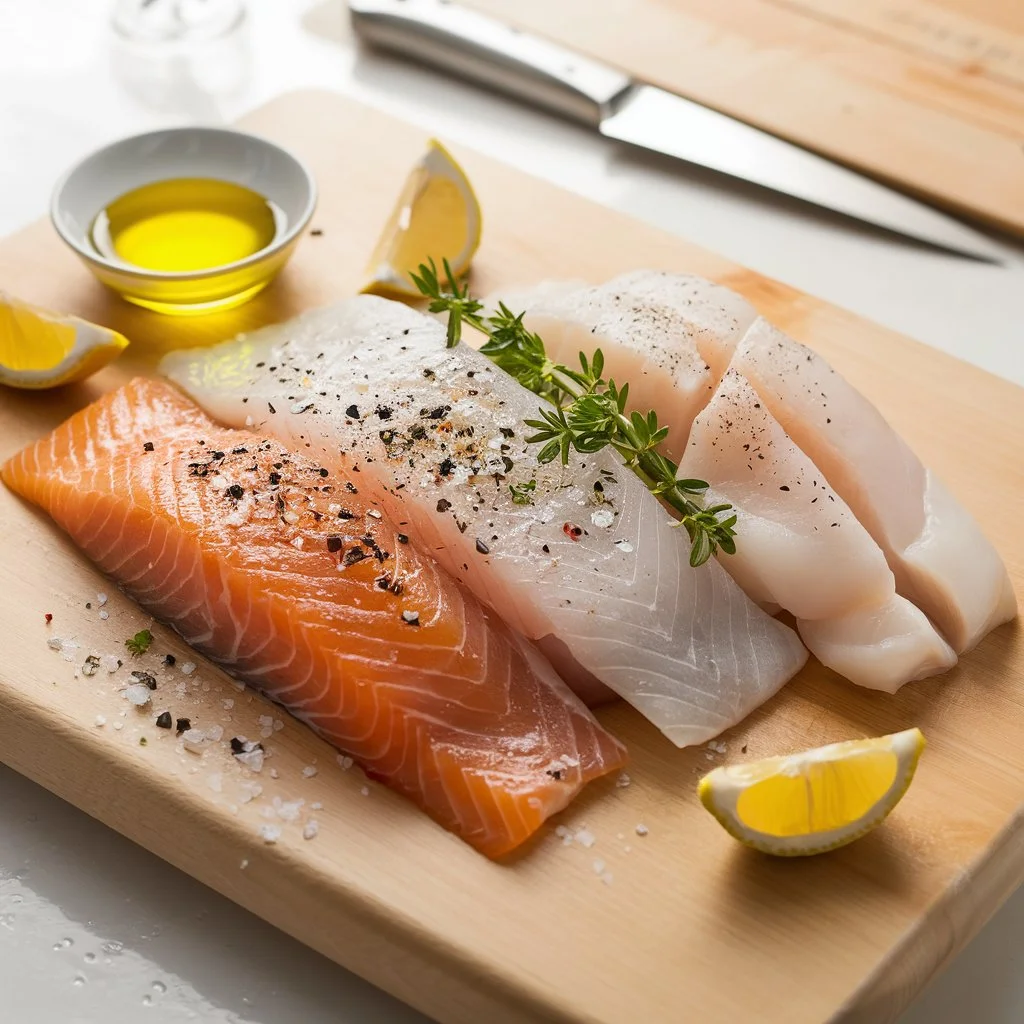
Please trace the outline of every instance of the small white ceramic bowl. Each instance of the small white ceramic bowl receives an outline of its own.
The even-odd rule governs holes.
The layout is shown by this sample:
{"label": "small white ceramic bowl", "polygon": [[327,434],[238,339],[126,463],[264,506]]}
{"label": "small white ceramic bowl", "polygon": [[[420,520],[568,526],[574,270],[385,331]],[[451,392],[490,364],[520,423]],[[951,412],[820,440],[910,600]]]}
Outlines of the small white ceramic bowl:
{"label": "small white ceramic bowl", "polygon": [[[315,180],[305,165],[289,152],[264,139],[233,130],[203,127],[188,127],[153,132],[124,139],[100,149],[72,168],[56,186],[51,205],[51,218],[60,237],[77,253],[99,280],[133,303],[167,313],[201,313],[242,303],[266,286],[289,258],[300,235],[312,216],[316,202]],[[283,213],[282,225],[269,245],[248,257],[223,266],[194,271],[162,271],[146,269],[105,256],[93,244],[89,236],[95,218],[108,204],[133,189],[158,181],[177,178],[212,178],[242,185],[265,197]]]}

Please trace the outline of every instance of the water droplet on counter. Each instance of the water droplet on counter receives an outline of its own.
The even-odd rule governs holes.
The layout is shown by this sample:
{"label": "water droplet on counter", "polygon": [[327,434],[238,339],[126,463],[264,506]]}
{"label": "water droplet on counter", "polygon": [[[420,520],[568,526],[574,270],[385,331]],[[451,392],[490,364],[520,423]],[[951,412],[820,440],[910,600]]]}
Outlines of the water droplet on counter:
{"label": "water droplet on counter", "polygon": [[53,948],[56,951],[60,951],[69,948],[73,945],[73,939],[66,937],[54,943]]}
{"label": "water droplet on counter", "polygon": [[6,913],[4,914],[0,914],[0,925],[12,930],[14,927],[15,915],[12,913]]}
{"label": "water droplet on counter", "polygon": [[84,953],[84,959],[87,963],[91,963],[95,962],[96,958],[96,954],[91,952]]}
{"label": "water droplet on counter", "polygon": [[153,991],[159,994],[164,994],[167,990],[167,986],[162,982],[158,980],[153,982],[152,987]]}
{"label": "water droplet on counter", "polygon": [[78,987],[84,986],[86,982],[86,978],[82,975],[76,975],[71,983],[75,986]]}
{"label": "water droplet on counter", "polygon": [[148,995],[144,995],[142,998],[142,1004],[145,1006],[152,1006],[152,998]]}

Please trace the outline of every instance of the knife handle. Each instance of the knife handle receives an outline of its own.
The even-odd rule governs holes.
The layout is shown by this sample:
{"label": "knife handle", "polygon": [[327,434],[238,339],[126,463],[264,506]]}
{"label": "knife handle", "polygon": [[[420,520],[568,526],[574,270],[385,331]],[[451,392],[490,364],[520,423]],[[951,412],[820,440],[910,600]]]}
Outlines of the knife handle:
{"label": "knife handle", "polygon": [[354,30],[367,41],[530,102],[571,119],[596,127],[610,111],[614,100],[632,86],[630,77],[614,68],[462,6],[443,0],[348,0]]}

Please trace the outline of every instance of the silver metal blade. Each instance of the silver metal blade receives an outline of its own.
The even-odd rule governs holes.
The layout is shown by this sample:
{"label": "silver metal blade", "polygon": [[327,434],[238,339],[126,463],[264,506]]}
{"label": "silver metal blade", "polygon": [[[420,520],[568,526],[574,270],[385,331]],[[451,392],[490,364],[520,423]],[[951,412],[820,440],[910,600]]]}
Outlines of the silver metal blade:
{"label": "silver metal blade", "polygon": [[939,247],[981,259],[999,262],[1002,256],[989,239],[964,224],[928,206],[802,148],[674,94],[651,86],[636,85],[612,114],[601,121],[600,130],[604,136],[675,157]]}

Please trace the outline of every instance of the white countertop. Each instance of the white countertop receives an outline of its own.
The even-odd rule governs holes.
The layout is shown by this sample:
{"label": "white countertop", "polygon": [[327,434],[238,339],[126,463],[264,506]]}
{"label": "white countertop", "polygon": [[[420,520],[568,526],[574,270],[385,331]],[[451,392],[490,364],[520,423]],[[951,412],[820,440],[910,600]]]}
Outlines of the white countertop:
{"label": "white countertop", "polygon": [[[139,61],[114,47],[109,29],[110,0],[0,0],[0,236],[45,213],[52,185],[62,170],[86,151],[121,135],[186,121],[229,121],[282,91],[309,86],[335,89],[611,206],[665,227],[758,270],[1024,384],[1024,248],[1005,242],[1006,266],[988,265],[946,256],[851,226],[619,147],[567,125],[417,68],[357,52],[348,36],[342,1],[250,0],[247,28],[197,60]],[[4,767],[0,767],[0,1020],[10,1024],[169,1024],[181,1021],[310,1024],[422,1023],[426,1019],[260,921]],[[1019,892],[903,1017],[901,1024],[1018,1024],[1024,1017],[1024,897]]]}

